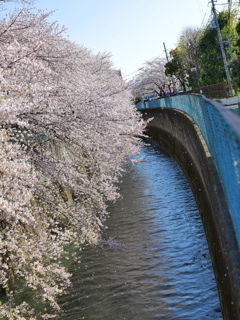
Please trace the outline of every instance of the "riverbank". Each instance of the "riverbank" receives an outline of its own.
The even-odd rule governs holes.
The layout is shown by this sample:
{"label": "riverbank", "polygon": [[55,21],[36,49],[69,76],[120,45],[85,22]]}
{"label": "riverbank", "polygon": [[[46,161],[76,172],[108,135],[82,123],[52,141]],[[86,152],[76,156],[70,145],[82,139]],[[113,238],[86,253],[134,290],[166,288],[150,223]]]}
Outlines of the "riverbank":
{"label": "riverbank", "polygon": [[192,119],[183,112],[172,108],[157,108],[153,109],[143,109],[142,113],[145,119],[154,118],[148,125],[148,135],[159,142],[176,160],[183,170],[191,186],[201,213],[204,226],[208,241],[220,295],[224,318],[225,320],[240,319],[240,301],[239,254],[238,243],[235,235],[235,231],[229,210],[228,204],[216,166],[211,154],[202,136],[200,131]]}

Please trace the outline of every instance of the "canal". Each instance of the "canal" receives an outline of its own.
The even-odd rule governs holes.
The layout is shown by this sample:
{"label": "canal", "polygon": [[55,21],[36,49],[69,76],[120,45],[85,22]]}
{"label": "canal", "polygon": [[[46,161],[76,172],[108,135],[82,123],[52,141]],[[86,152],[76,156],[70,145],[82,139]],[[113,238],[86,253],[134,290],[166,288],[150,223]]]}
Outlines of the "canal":
{"label": "canal", "polygon": [[[81,263],[74,263],[71,267],[73,286],[69,294],[61,297],[60,302],[63,312],[60,320],[124,320],[148,320],[159,319],[173,320],[178,319],[187,320],[222,319],[218,294],[206,239],[199,212],[188,182],[176,162],[164,151],[156,146],[149,145],[143,147],[141,155],[142,161],[133,165],[128,163],[120,185],[120,192],[122,196],[117,202],[109,206],[110,217],[107,221],[108,228],[102,236],[106,241],[101,248],[84,247],[81,253]],[[109,242],[113,243],[110,248]]]}

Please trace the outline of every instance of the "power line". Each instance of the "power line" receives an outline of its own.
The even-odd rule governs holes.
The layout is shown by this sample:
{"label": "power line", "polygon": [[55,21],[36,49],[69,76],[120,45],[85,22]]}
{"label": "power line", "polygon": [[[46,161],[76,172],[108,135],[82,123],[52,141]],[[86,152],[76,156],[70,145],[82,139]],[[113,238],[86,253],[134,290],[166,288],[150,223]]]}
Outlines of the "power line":
{"label": "power line", "polygon": [[[140,69],[139,67],[137,70],[123,77],[124,78],[126,79],[124,80],[128,80],[125,78],[127,78],[132,75],[137,73],[141,70]],[[161,57],[164,53],[164,52],[158,56],[156,57]],[[154,59],[153,57],[151,60]]]}
{"label": "power line", "polygon": [[127,75],[122,78],[126,78],[138,72],[139,70],[138,68],[138,70]]}
{"label": "power line", "polygon": [[202,15],[204,14],[204,12],[203,5],[201,0],[197,0],[198,4],[200,10]]}
{"label": "power line", "polygon": [[[207,7],[205,11],[203,19],[201,23],[200,28],[201,29],[204,27],[205,30],[206,28],[206,26],[209,22],[209,16],[208,19],[206,22],[207,23],[205,23],[205,19],[209,9],[209,3],[208,1]],[[205,26],[203,25],[205,24],[206,25]]]}

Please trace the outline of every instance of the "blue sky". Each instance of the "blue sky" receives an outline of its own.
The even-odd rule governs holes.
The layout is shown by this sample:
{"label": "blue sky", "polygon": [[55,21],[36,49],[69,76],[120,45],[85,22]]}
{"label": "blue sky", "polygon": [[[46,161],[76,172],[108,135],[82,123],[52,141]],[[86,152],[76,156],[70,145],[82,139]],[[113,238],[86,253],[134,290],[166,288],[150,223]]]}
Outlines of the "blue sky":
{"label": "blue sky", "polygon": [[124,78],[131,78],[137,70],[142,67],[144,62],[158,56],[165,56],[163,44],[164,41],[168,50],[174,49],[178,41],[180,33],[184,28],[189,26],[198,27],[208,20],[211,10],[211,5],[208,0],[102,0],[39,0],[36,4],[37,8],[52,10],[57,10],[53,15],[52,19],[58,21],[60,25],[65,25],[68,30],[67,33],[71,40],[90,49],[95,53],[100,52],[107,52],[111,53],[113,62],[115,67],[121,70]]}

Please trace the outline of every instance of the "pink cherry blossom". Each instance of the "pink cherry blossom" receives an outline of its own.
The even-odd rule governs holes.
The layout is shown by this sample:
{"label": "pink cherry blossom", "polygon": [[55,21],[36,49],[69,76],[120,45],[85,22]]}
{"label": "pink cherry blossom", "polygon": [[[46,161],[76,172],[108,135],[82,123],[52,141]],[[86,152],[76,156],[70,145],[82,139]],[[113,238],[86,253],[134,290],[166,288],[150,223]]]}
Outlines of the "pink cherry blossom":
{"label": "pink cherry blossom", "polygon": [[[62,262],[72,257],[66,245],[70,244],[79,248],[86,241],[94,245],[99,241],[105,220],[108,215],[106,201],[114,201],[118,196],[117,183],[122,173],[122,163],[138,152],[141,145],[140,137],[146,125],[130,102],[131,97],[124,82],[112,65],[110,55],[105,53],[93,54],[87,49],[69,41],[64,36],[64,28],[59,28],[57,24],[48,22],[49,13],[41,12],[30,8],[33,2],[21,0],[15,1],[16,7],[12,13],[7,11],[7,1],[0,1],[0,11],[8,16],[1,15],[0,24],[0,141],[0,252],[0,277],[1,291],[6,292],[7,302],[0,304],[0,315],[8,319],[36,319],[34,307],[22,301],[19,305],[15,303],[15,294],[16,284],[20,281],[23,286],[17,288],[19,296],[24,291],[31,292],[32,298],[46,303],[58,310],[57,298],[70,284],[70,276]],[[43,313],[42,319],[50,317]]]}

